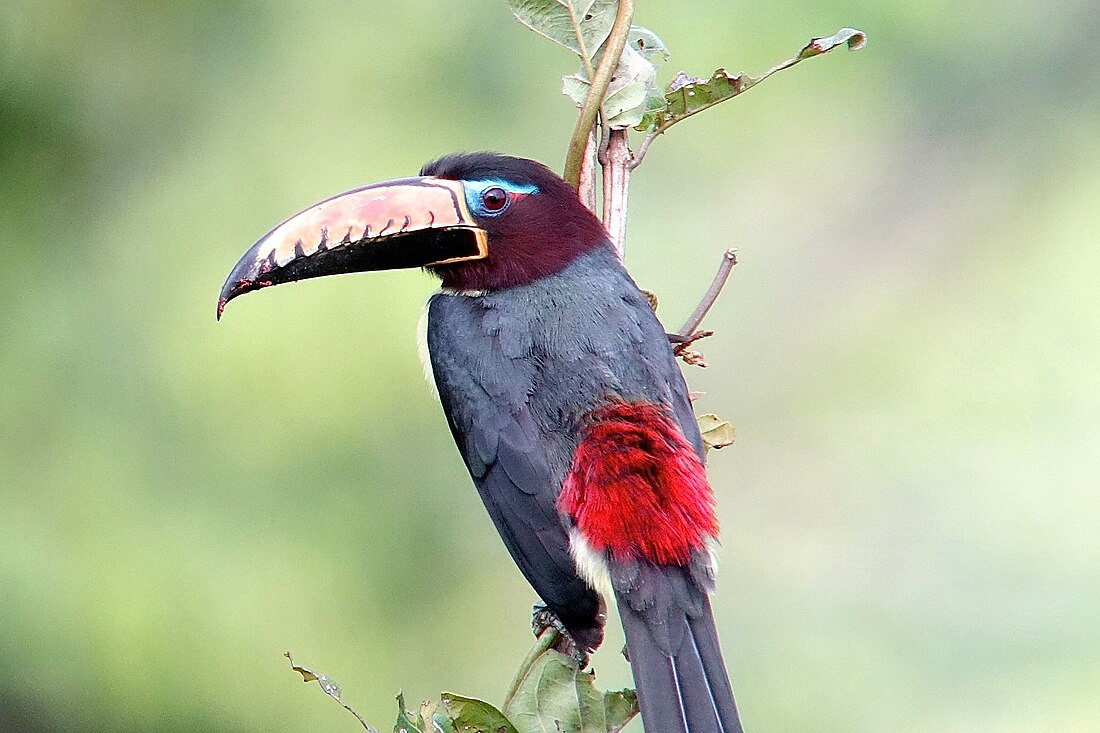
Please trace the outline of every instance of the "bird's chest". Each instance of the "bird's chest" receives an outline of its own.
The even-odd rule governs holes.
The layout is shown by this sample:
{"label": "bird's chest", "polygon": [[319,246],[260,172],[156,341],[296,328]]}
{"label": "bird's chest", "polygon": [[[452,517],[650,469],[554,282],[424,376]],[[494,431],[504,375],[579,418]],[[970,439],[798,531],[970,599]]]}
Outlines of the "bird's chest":
{"label": "bird's chest", "polygon": [[515,293],[478,296],[440,293],[428,305],[423,354],[451,423],[463,434],[468,429],[478,433],[495,421],[505,424],[517,416],[547,452],[554,475],[563,476],[575,447],[582,418],[606,397],[622,391],[622,347],[608,343],[608,308],[595,298],[550,297],[544,294]]}
{"label": "bird's chest", "polygon": [[501,401],[502,406],[540,408],[545,412],[573,411],[567,405],[582,406],[613,385],[616,377],[600,352],[607,338],[599,333],[599,323],[604,310],[591,303],[577,303],[568,299],[546,299],[536,303],[530,298],[512,298],[442,293],[429,302],[421,342],[421,352],[427,374],[477,387],[489,397]]}

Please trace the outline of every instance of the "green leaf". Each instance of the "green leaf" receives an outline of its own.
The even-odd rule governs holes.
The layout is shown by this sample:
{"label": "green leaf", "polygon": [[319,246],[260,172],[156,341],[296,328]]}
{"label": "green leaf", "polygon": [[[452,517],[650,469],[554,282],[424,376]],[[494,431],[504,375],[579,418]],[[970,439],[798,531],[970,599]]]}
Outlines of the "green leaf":
{"label": "green leaf", "polygon": [[644,56],[629,45],[624,48],[619,65],[609,85],[602,109],[606,117],[606,121],[612,129],[624,129],[638,124],[645,112],[647,95],[650,89],[656,88],[656,66]]}
{"label": "green leaf", "polygon": [[[656,83],[656,66],[628,44],[624,49],[620,62],[609,84],[602,108],[606,120],[612,129],[625,129],[639,123],[646,110],[647,98],[651,93],[662,94]],[[582,70],[575,74],[563,77],[562,93],[571,98],[578,107],[582,105],[588,93],[589,82]]]}
{"label": "green leaf", "polygon": [[856,51],[862,49],[866,44],[866,34],[856,29],[850,28],[843,28],[832,36],[823,38],[815,38],[799,52],[798,59],[805,59],[828,52],[845,43],[850,51]]}
{"label": "green leaf", "polygon": [[672,124],[700,111],[739,94],[756,82],[743,74],[735,76],[730,75],[723,69],[717,69],[709,80],[702,80],[680,72],[672,82],[665,96],[666,106],[660,113],[661,122],[659,126],[666,128]]}
{"label": "green leaf", "polygon": [[616,15],[617,0],[508,0],[515,18],[522,24],[539,34],[569,49],[581,57],[584,62],[589,62],[609,35]]}
{"label": "green leaf", "polygon": [[631,720],[639,713],[636,691],[629,689],[617,691],[609,691],[604,693],[604,706],[607,729],[608,733],[617,733]]}
{"label": "green leaf", "polygon": [[[668,56],[667,48],[657,35],[644,27],[631,26],[626,45],[615,72],[609,84],[601,109],[611,129],[624,129],[638,125],[652,104],[657,104],[664,108],[664,93],[656,81],[656,66],[653,60],[662,61]],[[583,68],[578,73],[563,77],[562,92],[573,100],[578,107],[582,106],[589,90],[589,81]]]}
{"label": "green leaf", "polygon": [[696,417],[704,444],[706,449],[720,449],[733,443],[735,439],[735,427],[728,421],[723,419],[712,413],[708,413]]}
{"label": "green leaf", "polygon": [[624,701],[612,699],[610,706],[605,696],[594,686],[594,674],[580,670],[576,660],[553,650],[547,650],[533,663],[503,712],[520,733],[605,733],[619,728],[609,728],[608,709],[614,713],[614,723],[622,723]]}
{"label": "green leaf", "polygon": [[732,75],[720,68],[708,79],[691,76],[682,71],[674,78],[665,94],[663,108],[657,99],[648,99],[645,113],[634,128],[640,131],[648,131],[653,136],[661,134],[674,124],[703,110],[741,94],[775,73],[791,67],[803,60],[826,53],[835,48],[845,44],[852,52],[861,49],[866,43],[866,34],[856,29],[845,28],[832,36],[812,39],[796,56],[777,65],[758,77],[752,77],[744,74]]}
{"label": "green leaf", "polygon": [[399,710],[395,724],[394,723],[393,733],[423,733],[419,718],[410,714],[406,709],[403,693],[399,693],[396,698]]}
{"label": "green leaf", "polygon": [[500,711],[488,703],[477,699],[464,697],[450,693],[443,693],[441,698],[454,727],[464,733],[517,733],[514,727]]}
{"label": "green leaf", "polygon": [[563,76],[562,80],[563,82],[562,93],[569,97],[579,107],[582,105],[587,95],[590,83],[585,77],[583,71],[574,74]]}
{"label": "green leaf", "polygon": [[669,56],[669,52],[663,41],[653,32],[646,28],[639,26],[631,26],[628,34],[627,47],[636,51],[648,60],[665,61]]}
{"label": "green leaf", "polygon": [[660,117],[668,105],[665,92],[656,84],[647,90],[643,114],[635,128],[636,130],[643,131],[654,129],[660,124]]}

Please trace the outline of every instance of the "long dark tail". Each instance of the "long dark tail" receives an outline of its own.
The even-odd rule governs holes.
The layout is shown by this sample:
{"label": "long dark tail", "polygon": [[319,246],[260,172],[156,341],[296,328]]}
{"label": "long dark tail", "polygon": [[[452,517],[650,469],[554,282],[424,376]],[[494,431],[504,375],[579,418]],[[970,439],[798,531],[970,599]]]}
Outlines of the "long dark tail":
{"label": "long dark tail", "polygon": [[620,598],[618,605],[626,634],[628,652],[637,691],[644,728],[647,733],[743,733],[730,682],[724,664],[709,601],[705,598],[703,612],[694,617],[681,610],[673,611],[667,620],[668,628],[652,629],[652,614],[642,615]]}

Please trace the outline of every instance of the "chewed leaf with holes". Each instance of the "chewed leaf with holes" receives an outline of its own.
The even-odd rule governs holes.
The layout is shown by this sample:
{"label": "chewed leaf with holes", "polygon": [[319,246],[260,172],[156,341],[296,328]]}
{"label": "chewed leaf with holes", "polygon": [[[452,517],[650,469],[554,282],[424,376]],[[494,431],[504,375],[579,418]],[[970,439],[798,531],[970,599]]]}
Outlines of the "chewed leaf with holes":
{"label": "chewed leaf with holes", "polygon": [[[332,679],[326,675],[295,663],[291,652],[287,651],[283,655],[289,662],[293,670],[301,675],[305,683],[317,682],[323,692],[338,703],[358,720],[362,727],[370,733],[378,733],[369,726],[361,715],[353,708],[341,699],[342,692],[340,686]],[[403,701],[399,695],[398,699],[403,708]],[[409,733],[414,729],[409,728]]]}
{"label": "chewed leaf with holes", "polygon": [[660,134],[679,121],[710,107],[739,95],[770,76],[809,58],[826,53],[842,45],[853,51],[861,49],[866,43],[866,34],[856,29],[844,28],[832,36],[812,39],[796,56],[777,65],[758,77],[753,77],[743,74],[732,75],[722,68],[714,72],[709,79],[691,76],[682,71],[671,82],[663,99],[649,98],[645,114],[634,128],[640,131],[648,131],[652,134]]}
{"label": "chewed leaf with holes", "polygon": [[702,110],[740,94],[756,81],[744,75],[731,75],[724,69],[717,69],[709,80],[691,76],[681,70],[670,84],[668,90],[660,99],[652,97],[645,113],[635,128],[641,131],[656,129],[662,130],[683,119]]}
{"label": "chewed leaf with holes", "polygon": [[722,448],[732,444],[735,439],[735,428],[729,421],[723,419],[712,413],[708,413],[696,417],[706,450]]}
{"label": "chewed leaf with holes", "polygon": [[859,30],[851,28],[843,28],[831,37],[815,38],[800,51],[798,58],[803,59],[828,52],[841,45],[846,45],[850,51],[858,51],[866,45],[867,38],[865,33]]}
{"label": "chewed leaf with holes", "polygon": [[290,662],[292,669],[302,675],[304,682],[317,682],[320,688],[328,695],[338,702],[342,702],[341,698],[342,692],[340,685],[334,680],[323,673],[317,672],[302,666],[295,663],[290,652],[284,652],[284,656]]}
{"label": "chewed leaf with holes", "polygon": [[631,26],[628,33],[627,47],[637,51],[650,61],[665,61],[669,56],[669,52],[663,41],[652,31],[640,26]]}

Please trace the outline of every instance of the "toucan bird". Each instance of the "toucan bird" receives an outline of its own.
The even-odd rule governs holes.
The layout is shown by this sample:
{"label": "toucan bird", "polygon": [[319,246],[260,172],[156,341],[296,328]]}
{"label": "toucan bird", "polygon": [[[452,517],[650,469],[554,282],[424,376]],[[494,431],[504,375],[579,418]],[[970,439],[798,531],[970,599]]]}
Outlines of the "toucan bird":
{"label": "toucan bird", "polygon": [[615,254],[605,229],[564,180],[536,161],[488,153],[448,155],[424,166],[419,176],[364,186],[325,200],[289,218],[262,237],[234,267],[220,295],[218,317],[229,300],[249,291],[296,280],[359,271],[423,267],[441,279],[441,290],[430,298],[426,312],[426,357],[453,437],[487,510],[522,573],[584,657],[598,647],[603,637],[604,599],[615,602],[622,620],[644,727],[648,733],[738,733],[742,731],[708,599],[715,585],[714,547],[718,531],[713,495],[706,475],[703,444],[684,381],[661,323]]}

